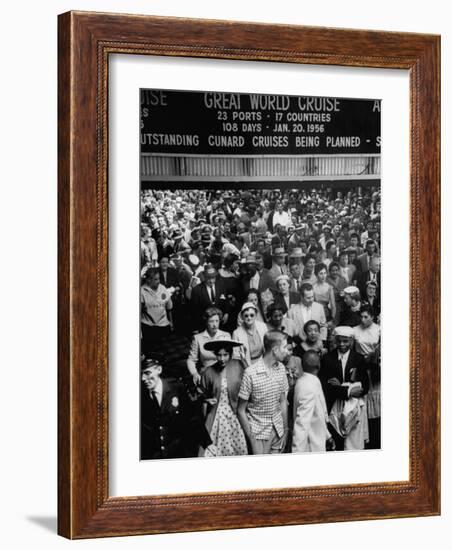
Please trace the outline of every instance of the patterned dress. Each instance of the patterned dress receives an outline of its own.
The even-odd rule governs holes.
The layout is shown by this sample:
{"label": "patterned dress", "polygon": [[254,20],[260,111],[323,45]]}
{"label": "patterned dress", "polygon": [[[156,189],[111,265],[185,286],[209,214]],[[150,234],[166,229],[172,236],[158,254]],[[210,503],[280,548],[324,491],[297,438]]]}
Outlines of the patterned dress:
{"label": "patterned dress", "polygon": [[211,439],[217,450],[217,456],[223,456],[244,455],[248,454],[245,436],[238,419],[231,407],[229,401],[226,376],[223,372],[221,383],[221,392],[217,410],[210,434]]}

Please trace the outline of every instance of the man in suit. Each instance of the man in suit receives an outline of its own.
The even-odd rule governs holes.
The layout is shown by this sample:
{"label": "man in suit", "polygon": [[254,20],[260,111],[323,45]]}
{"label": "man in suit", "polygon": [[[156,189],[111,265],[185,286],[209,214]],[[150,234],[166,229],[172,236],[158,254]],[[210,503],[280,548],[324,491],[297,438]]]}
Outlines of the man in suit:
{"label": "man in suit", "polygon": [[140,455],[141,459],[177,458],[196,456],[199,445],[206,449],[212,442],[206,430],[201,416],[189,399],[186,391],[182,384],[176,381],[161,378],[162,366],[159,360],[150,357],[142,362],[141,369],[142,390],[141,395],[141,422]]}
{"label": "man in suit", "polygon": [[373,255],[369,260],[369,267],[368,271],[362,272],[358,278],[357,285],[360,291],[361,296],[366,296],[365,292],[367,283],[371,281],[375,283],[377,287],[377,297],[380,301],[381,278],[380,269],[381,262],[379,256]]}
{"label": "man in suit", "polygon": [[242,280],[242,294],[245,298],[251,288],[255,289],[260,293],[265,292],[272,284],[272,280],[269,274],[269,271],[263,267],[263,257],[259,254],[256,253],[255,255],[251,254],[246,259],[247,275]]}
{"label": "man in suit", "polygon": [[314,293],[312,285],[308,283],[303,283],[300,288],[300,303],[291,306],[287,314],[288,318],[294,321],[298,332],[297,333],[304,342],[306,339],[306,335],[303,328],[306,323],[311,320],[314,320],[318,322],[320,326],[320,333],[322,341],[326,341],[327,337],[327,328],[324,307],[314,301]]}
{"label": "man in suit", "polygon": [[281,275],[288,275],[289,271],[287,266],[285,262],[287,255],[283,247],[276,247],[273,252],[273,263],[271,268],[268,272],[272,282],[271,287],[272,290],[276,289],[276,279]]}
{"label": "man in suit", "polygon": [[207,264],[204,270],[204,281],[194,287],[191,292],[190,304],[195,327],[198,331],[203,328],[203,314],[208,307],[217,307],[222,311],[223,315],[221,322],[224,326],[228,319],[228,303],[226,297],[226,293],[222,283],[217,277],[217,271],[211,264]]}
{"label": "man in suit", "polygon": [[292,444],[292,452],[319,452],[334,449],[335,445],[328,428],[328,413],[321,383],[318,377],[320,366],[320,358],[318,353],[314,351],[306,351],[302,358],[303,372],[296,382],[294,391],[293,406],[293,416],[294,420]]}
{"label": "man in suit", "polygon": [[290,266],[290,291],[298,293],[301,287],[302,283],[302,265],[299,263],[292,263]]}
{"label": "man in suit", "polygon": [[269,273],[269,269],[265,268],[265,257],[257,251],[255,255],[257,270],[260,277],[258,291],[261,293],[267,291],[270,287],[272,283],[271,275],[270,277]]}
{"label": "man in suit", "polygon": [[369,261],[372,256],[377,254],[377,247],[376,242],[372,239],[367,239],[365,246],[365,253],[358,256],[357,260],[360,264],[361,272],[365,272],[369,270]]}
{"label": "man in suit", "polygon": [[[355,450],[364,449],[365,441],[368,437],[368,425],[365,401],[361,398],[368,393],[369,381],[363,357],[351,349],[353,334],[353,328],[345,326],[337,326],[334,333],[336,348],[323,356],[319,375],[323,388],[329,414],[338,400],[342,400],[349,409],[356,407],[356,423],[348,429],[348,433],[339,433],[337,422],[335,428],[331,427],[337,450]],[[351,402],[353,398],[357,402]]]}

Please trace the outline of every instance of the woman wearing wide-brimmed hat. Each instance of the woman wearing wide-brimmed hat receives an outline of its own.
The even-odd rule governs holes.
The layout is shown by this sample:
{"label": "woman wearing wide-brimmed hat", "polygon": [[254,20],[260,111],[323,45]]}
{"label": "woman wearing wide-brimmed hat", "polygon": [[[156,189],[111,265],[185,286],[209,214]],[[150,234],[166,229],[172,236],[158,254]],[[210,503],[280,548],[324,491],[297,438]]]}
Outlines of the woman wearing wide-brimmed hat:
{"label": "woman wearing wide-brimmed hat", "polygon": [[[247,454],[247,446],[245,436],[238,419],[237,414],[238,396],[244,369],[241,359],[233,359],[233,349],[239,350],[242,346],[240,342],[226,338],[210,341],[205,344],[205,349],[215,354],[216,362],[205,370],[201,379],[201,386],[204,392],[206,406],[205,410],[206,418],[205,425],[214,446],[213,453],[217,456],[224,456],[243,455]],[[211,455],[211,446],[205,456]]]}

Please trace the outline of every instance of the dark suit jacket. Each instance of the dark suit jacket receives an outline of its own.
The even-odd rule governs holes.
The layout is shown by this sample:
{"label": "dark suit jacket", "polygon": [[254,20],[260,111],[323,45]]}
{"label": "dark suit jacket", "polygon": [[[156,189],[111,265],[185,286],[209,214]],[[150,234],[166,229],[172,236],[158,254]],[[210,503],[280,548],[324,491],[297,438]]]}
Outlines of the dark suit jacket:
{"label": "dark suit jacket", "polygon": [[345,377],[343,377],[341,363],[339,362],[337,349],[332,351],[323,356],[319,375],[327,403],[328,411],[330,411],[336,399],[347,399],[348,391],[346,387],[332,385],[327,381],[333,378],[337,378],[341,384],[345,382],[361,382],[365,394],[367,394],[369,387],[369,383],[366,366],[361,355],[351,349],[345,369]]}
{"label": "dark suit jacket", "polygon": [[226,299],[226,291],[221,280],[217,279],[215,283],[215,301],[212,303],[208,292],[206,283],[202,282],[193,288],[191,295],[190,305],[196,329],[200,329],[204,326],[203,315],[206,309],[213,306],[219,308],[224,313],[228,313],[228,303]]}
{"label": "dark suit jacket", "polygon": [[[281,307],[283,311],[283,314],[287,313],[288,309],[286,303],[286,302],[281,294],[277,292],[274,292],[274,304],[272,305],[276,306]],[[290,306],[294,304],[296,304],[300,302],[300,297],[299,293],[291,291],[289,293],[289,304]]]}
{"label": "dark suit jacket", "polygon": [[341,310],[339,321],[339,325],[343,326],[347,326],[354,327],[360,325],[361,321],[360,311],[352,311],[350,307],[344,304],[343,308]]}
{"label": "dark suit jacket", "polygon": [[[264,268],[260,274],[259,284],[257,289],[259,293],[266,291],[273,284],[273,280],[269,274],[269,270]],[[246,296],[250,288],[249,284],[249,278],[242,280],[242,285],[243,297]]]}
{"label": "dark suit jacket", "polygon": [[147,388],[142,384],[141,403],[141,459],[174,458],[196,456],[198,445],[206,447],[212,443],[200,416],[188,398],[186,391],[182,384],[174,380],[162,379],[162,401],[160,407],[153,401]]}
{"label": "dark suit jacket", "polygon": [[167,288],[172,287],[176,287],[179,285],[180,279],[179,281],[179,276],[177,271],[175,268],[169,267],[166,273],[167,273],[166,284],[163,278],[162,270],[160,269],[159,268],[160,278],[160,283],[166,287]]}
{"label": "dark suit jacket", "polygon": [[[262,253],[263,263],[264,268],[269,270],[272,266],[273,261],[272,260],[271,252],[268,250]],[[259,239],[255,239],[257,240],[253,243],[252,243],[250,248],[250,252],[256,252],[257,250],[257,243]]]}
{"label": "dark suit jacket", "polygon": [[360,255],[357,257],[357,261],[360,265],[361,269],[359,269],[363,272],[368,271],[369,269],[369,257],[366,251],[364,253]]}
{"label": "dark suit jacket", "polygon": [[[370,271],[368,270],[359,274],[357,281],[357,285],[360,291],[362,300],[366,298],[365,297],[366,284],[370,279]],[[380,298],[381,282],[381,274],[379,271],[376,278],[377,288],[377,297]]]}

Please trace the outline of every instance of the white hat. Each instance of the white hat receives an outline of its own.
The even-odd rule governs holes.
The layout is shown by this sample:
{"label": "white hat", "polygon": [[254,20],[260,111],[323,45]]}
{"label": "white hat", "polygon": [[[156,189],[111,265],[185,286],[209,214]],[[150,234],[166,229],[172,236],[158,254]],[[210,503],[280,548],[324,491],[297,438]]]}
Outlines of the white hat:
{"label": "white hat", "polygon": [[276,286],[280,281],[285,280],[288,282],[290,281],[290,280],[289,276],[285,275],[286,274],[281,274],[276,278],[275,282]]}
{"label": "white hat", "polygon": [[195,267],[199,266],[200,262],[200,261],[199,257],[194,254],[189,254],[188,259],[191,265]]}
{"label": "white hat", "polygon": [[335,336],[348,337],[353,337],[354,335],[354,331],[352,327],[346,326],[339,326],[335,328],[334,333]]}
{"label": "white hat", "polygon": [[241,309],[240,313],[241,313],[247,309],[251,308],[255,310],[257,314],[258,310],[257,307],[251,302],[246,302],[242,305]]}
{"label": "white hat", "polygon": [[343,292],[346,294],[352,294],[357,293],[359,292],[359,288],[355,286],[349,286],[345,288],[344,288]]}

